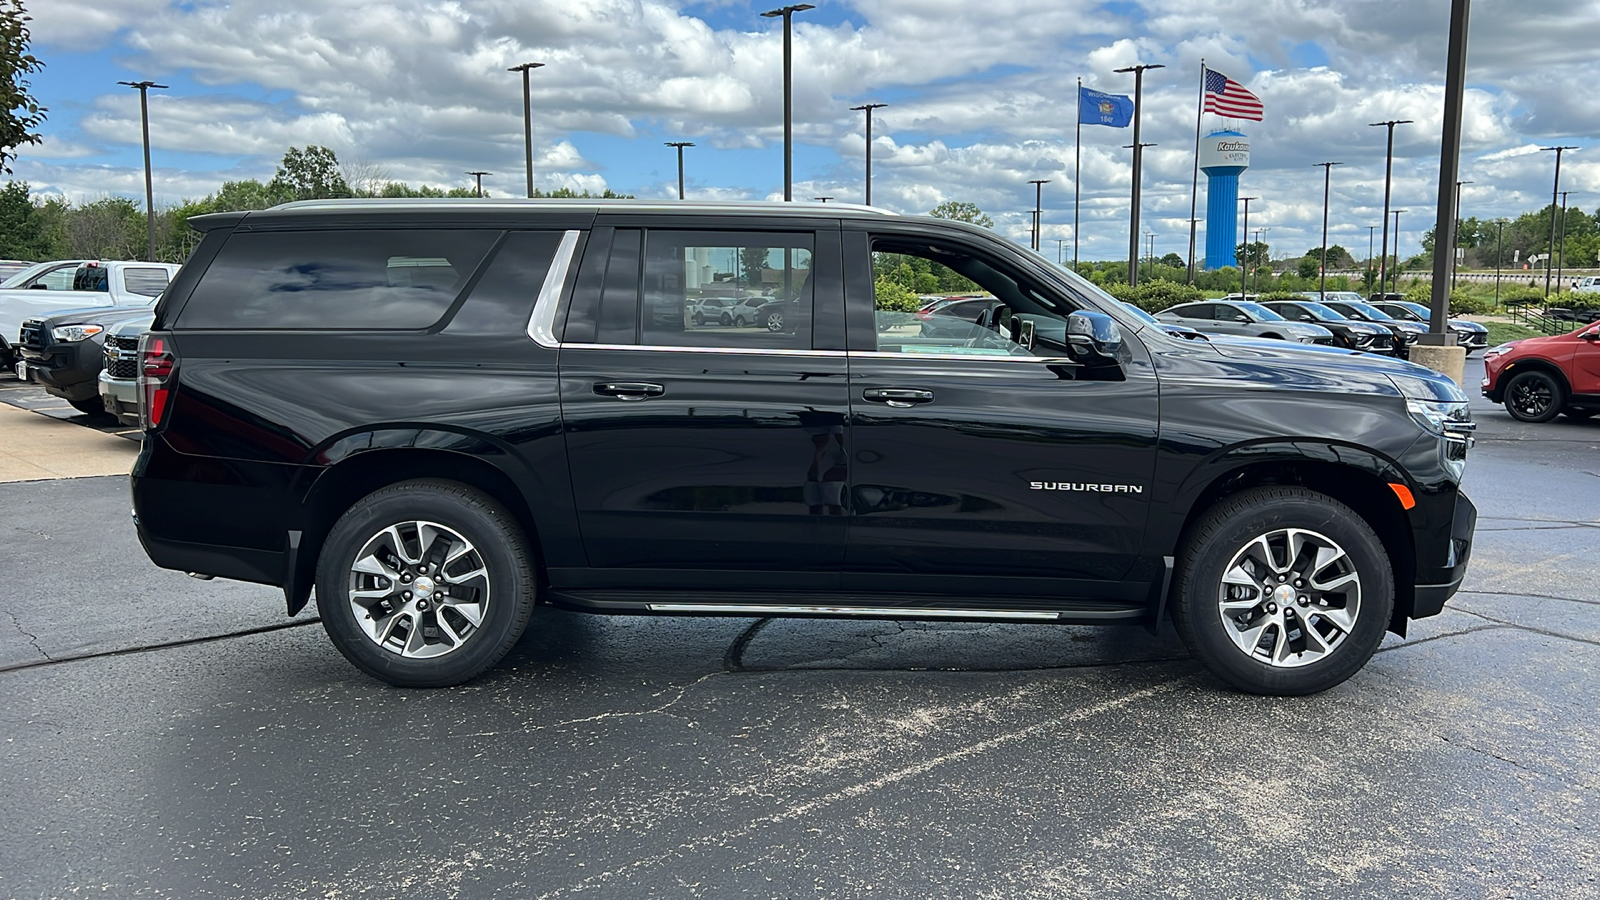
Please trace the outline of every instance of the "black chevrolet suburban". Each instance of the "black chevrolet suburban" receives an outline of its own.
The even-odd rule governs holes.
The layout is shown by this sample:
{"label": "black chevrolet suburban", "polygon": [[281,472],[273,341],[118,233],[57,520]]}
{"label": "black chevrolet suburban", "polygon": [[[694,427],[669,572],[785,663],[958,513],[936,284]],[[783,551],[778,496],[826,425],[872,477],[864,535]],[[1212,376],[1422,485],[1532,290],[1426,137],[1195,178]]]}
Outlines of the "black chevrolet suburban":
{"label": "black chevrolet suburban", "polygon": [[[1458,488],[1474,424],[1454,383],[1421,367],[1365,354],[1271,342],[1189,342],[1150,325],[1083,280],[981,227],[842,205],[477,201],[316,201],[191,219],[204,238],[162,299],[140,352],[140,404],[146,436],[131,482],[139,540],[158,566],[283,587],[291,616],[314,594],[332,643],[361,670],[396,685],[451,686],[485,672],[517,641],[539,603],[592,612],[910,618],[1160,626],[1169,616],[1194,654],[1223,681],[1249,692],[1306,695],[1342,682],[1365,664],[1385,634],[1438,611],[1462,583],[1477,511]],[[966,279],[998,302],[990,314],[964,328],[926,335],[911,315],[879,309],[874,279],[913,258]],[[782,328],[694,320],[702,297],[737,291],[785,300]]]}

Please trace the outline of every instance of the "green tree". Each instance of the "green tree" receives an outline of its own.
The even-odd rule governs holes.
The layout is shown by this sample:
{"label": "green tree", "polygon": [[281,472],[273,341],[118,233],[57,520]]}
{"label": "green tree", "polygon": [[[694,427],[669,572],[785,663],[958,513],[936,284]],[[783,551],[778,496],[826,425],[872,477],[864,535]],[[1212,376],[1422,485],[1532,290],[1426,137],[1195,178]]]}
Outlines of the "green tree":
{"label": "green tree", "polygon": [[993,220],[987,215],[983,213],[977,205],[970,202],[952,200],[940,204],[931,210],[929,214],[934,217],[971,223],[987,228],[992,228],[994,224]]}
{"label": "green tree", "polygon": [[754,287],[760,285],[767,265],[768,253],[768,247],[741,247],[738,252],[741,276],[747,285]]}
{"label": "green tree", "polygon": [[28,185],[24,182],[10,181],[0,192],[0,255],[10,258],[29,260],[42,260],[50,258],[51,241],[41,228],[40,209],[32,201]]}
{"label": "green tree", "polygon": [[1235,250],[1235,257],[1244,264],[1256,267],[1264,266],[1270,264],[1270,244],[1260,241],[1236,245]]}
{"label": "green tree", "polygon": [[44,122],[46,110],[30,92],[31,82],[25,77],[42,69],[44,64],[30,52],[31,35],[27,23],[30,19],[21,0],[0,0],[0,171],[9,175],[12,171],[11,163],[16,157],[16,149],[26,144],[38,144],[42,139],[36,129]]}
{"label": "green tree", "polygon": [[304,151],[291,146],[282,159],[273,179],[267,186],[269,193],[284,200],[307,200],[351,197],[353,193],[343,178],[336,155],[331,149],[317,145],[308,145]]}
{"label": "green tree", "polygon": [[1170,252],[1159,259],[1159,265],[1166,267],[1187,268],[1183,258],[1174,252]]}
{"label": "green tree", "polygon": [[1301,258],[1296,265],[1297,274],[1302,278],[1313,278],[1317,276],[1320,265],[1320,256],[1317,257],[1307,256]]}
{"label": "green tree", "polygon": [[68,210],[64,224],[66,233],[68,256],[86,258],[111,259],[132,259],[141,254],[145,244],[145,217],[141,208],[130,199],[121,197],[107,197]]}

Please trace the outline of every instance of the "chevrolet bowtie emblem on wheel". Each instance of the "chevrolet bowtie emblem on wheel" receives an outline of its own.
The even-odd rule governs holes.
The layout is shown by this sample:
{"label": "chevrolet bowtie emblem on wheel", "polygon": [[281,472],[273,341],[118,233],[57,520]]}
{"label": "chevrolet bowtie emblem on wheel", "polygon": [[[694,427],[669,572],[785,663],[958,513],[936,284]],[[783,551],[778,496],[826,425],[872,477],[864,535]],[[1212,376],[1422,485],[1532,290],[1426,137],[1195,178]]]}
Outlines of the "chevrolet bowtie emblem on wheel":
{"label": "chevrolet bowtie emblem on wheel", "polygon": [[1143,486],[1137,485],[1058,482],[1046,482],[1034,481],[1029,483],[1032,490],[1085,492],[1142,494]]}

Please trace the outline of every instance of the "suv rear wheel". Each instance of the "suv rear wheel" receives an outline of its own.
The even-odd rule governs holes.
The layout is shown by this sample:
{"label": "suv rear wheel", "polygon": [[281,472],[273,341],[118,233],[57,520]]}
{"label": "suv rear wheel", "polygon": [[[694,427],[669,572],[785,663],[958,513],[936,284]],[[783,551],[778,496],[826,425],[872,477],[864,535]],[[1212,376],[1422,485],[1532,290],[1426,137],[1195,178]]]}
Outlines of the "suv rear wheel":
{"label": "suv rear wheel", "polygon": [[1191,652],[1215,675],[1240,690],[1258,694],[1303,695],[1323,691],[1346,680],[1368,661],[1383,639],[1393,606],[1394,582],[1389,557],[1373,530],[1354,511],[1330,497],[1298,487],[1262,487],[1228,497],[1206,513],[1191,533],[1179,564],[1174,613],[1176,628]]}
{"label": "suv rear wheel", "polygon": [[1565,392],[1562,385],[1546,371],[1532,370],[1517,374],[1505,385],[1504,404],[1508,413],[1517,420],[1530,423],[1540,423],[1549,421],[1559,414],[1565,403]]}
{"label": "suv rear wheel", "polygon": [[350,662],[374,677],[399,687],[441,687],[465,682],[492,667],[517,641],[531,617],[536,582],[531,556],[519,526],[507,510],[477,490],[449,481],[415,480],[390,485],[364,497],[341,516],[326,539],[317,565],[316,590],[322,622],[333,643]]}

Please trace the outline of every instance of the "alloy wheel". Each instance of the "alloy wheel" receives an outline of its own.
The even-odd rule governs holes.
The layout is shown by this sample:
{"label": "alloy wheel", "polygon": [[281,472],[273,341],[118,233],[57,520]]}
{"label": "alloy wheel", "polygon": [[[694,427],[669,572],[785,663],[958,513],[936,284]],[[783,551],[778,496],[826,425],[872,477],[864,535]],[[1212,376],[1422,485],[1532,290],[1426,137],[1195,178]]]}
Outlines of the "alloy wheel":
{"label": "alloy wheel", "polygon": [[1536,418],[1548,412],[1554,401],[1554,392],[1549,382],[1541,378],[1526,378],[1513,385],[1509,393],[1508,402],[1522,415],[1531,418]]}
{"label": "alloy wheel", "polygon": [[348,577],[348,601],[357,621],[368,638],[383,649],[406,658],[435,658],[462,648],[482,624],[490,599],[490,575],[484,556],[459,531],[431,521],[409,521],[392,525],[371,536],[356,555]]}
{"label": "alloy wheel", "polygon": [[1354,628],[1361,608],[1361,578],[1349,554],[1331,538],[1309,529],[1283,528],[1256,537],[1239,550],[1224,570],[1217,599],[1224,628],[1237,649],[1254,659],[1277,668],[1295,668],[1317,662],[1339,649]]}

